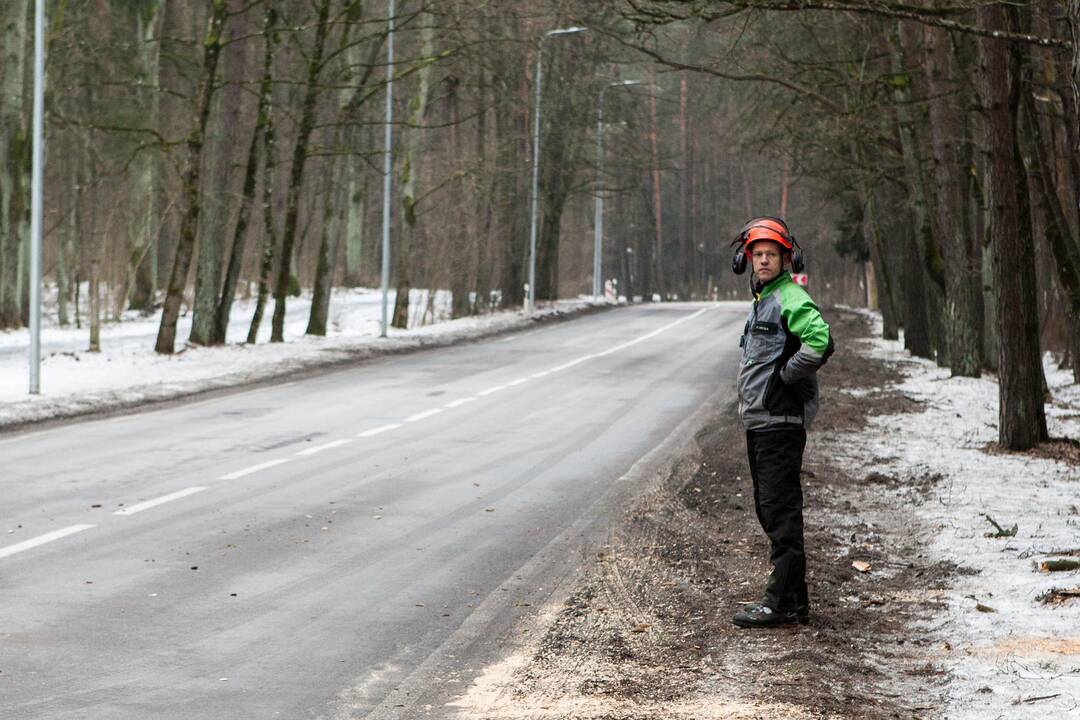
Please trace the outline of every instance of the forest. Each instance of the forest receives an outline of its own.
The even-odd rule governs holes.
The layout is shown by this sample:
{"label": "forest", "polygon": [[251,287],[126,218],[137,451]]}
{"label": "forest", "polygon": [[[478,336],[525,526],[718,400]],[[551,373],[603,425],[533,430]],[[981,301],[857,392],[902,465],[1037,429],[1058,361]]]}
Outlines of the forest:
{"label": "forest", "polygon": [[[454,318],[521,306],[527,297],[533,172],[538,190],[534,293],[539,301],[593,294],[597,278],[628,301],[751,299],[745,280],[730,273],[731,240],[748,217],[765,214],[784,216],[805,249],[810,290],[819,303],[880,308],[884,336],[964,377],[993,371],[1000,378],[1000,443],[1021,450],[1046,439],[1041,352],[1053,350],[1080,375],[1080,0],[374,0],[41,0],[47,6],[43,270],[52,323],[85,327],[93,350],[102,325],[132,312],[161,315],[156,351],[245,341],[225,334],[237,298],[255,301],[246,342],[266,323],[281,342],[286,303],[305,292],[312,298],[307,334],[325,335],[335,287],[377,287],[381,281],[384,204],[389,210],[389,262],[395,328],[430,322],[434,292],[410,308],[410,289],[448,290]],[[0,79],[0,330],[25,327],[29,317],[33,0],[0,3],[3,43]],[[177,318],[191,315],[191,337],[177,337]]]}

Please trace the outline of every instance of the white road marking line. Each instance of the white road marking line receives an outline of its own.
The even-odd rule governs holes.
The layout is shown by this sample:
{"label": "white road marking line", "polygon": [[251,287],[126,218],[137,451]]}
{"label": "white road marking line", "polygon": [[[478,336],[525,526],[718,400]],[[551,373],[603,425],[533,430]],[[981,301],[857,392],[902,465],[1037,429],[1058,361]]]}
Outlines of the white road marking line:
{"label": "white road marking line", "polygon": [[[590,360],[604,357],[645,341],[696,317],[712,308],[702,308],[697,311],[639,337],[603,351],[579,357],[550,369],[547,373],[553,373],[560,372]],[[537,378],[538,374],[532,376]]]}
{"label": "white road marking line", "polygon": [[444,412],[444,408],[434,408],[432,409],[415,414],[405,419],[405,422],[410,423],[419,421],[440,413]]}
{"label": "white road marking line", "polygon": [[345,438],[333,441],[320,445],[307,448],[296,453],[297,456],[306,456],[313,455],[320,452],[350,443],[353,440]]}
{"label": "white road marking line", "polygon": [[222,476],[217,479],[221,480],[232,480],[267,469],[289,462],[290,458],[282,458],[263,463],[236,471]]}
{"label": "white road marking line", "polygon": [[113,513],[115,515],[132,515],[139,512],[176,500],[192,495],[207,489],[205,486],[195,486],[150,500],[135,504],[118,510]]}
{"label": "white road marking line", "polygon": [[451,409],[456,408],[468,403],[476,400],[478,398],[475,396],[471,396],[469,397],[461,398],[457,400],[452,401],[443,406],[443,407],[447,409]]}
{"label": "white road marking line", "polygon": [[7,557],[45,544],[94,527],[96,526],[92,524],[79,524],[64,528],[9,546],[0,549],[0,558]]}
{"label": "white road marking line", "polygon": [[375,436],[387,432],[400,428],[403,425],[399,423],[392,423],[375,428],[362,432],[357,435],[358,438],[366,438]]}
{"label": "white road marking line", "polygon": [[[552,368],[534,373],[527,377],[514,380],[505,384],[485,389],[476,393],[476,397],[484,397],[514,386],[520,385],[532,379],[538,379],[568,369],[585,362],[612,354],[652,338],[698,316],[711,309],[706,307],[639,337],[603,351],[578,357]],[[446,404],[447,408],[455,407],[471,400],[466,399]]]}
{"label": "white road marking line", "polygon": [[576,359],[550,369],[550,373],[556,373],[572,367],[598,356],[596,355],[591,355],[582,357]]}
{"label": "white road marking line", "polygon": [[659,328],[644,335],[622,344],[608,349],[591,356],[595,358],[602,357],[619,351],[645,341],[694,318],[701,315],[711,309],[706,307],[680,319]]}

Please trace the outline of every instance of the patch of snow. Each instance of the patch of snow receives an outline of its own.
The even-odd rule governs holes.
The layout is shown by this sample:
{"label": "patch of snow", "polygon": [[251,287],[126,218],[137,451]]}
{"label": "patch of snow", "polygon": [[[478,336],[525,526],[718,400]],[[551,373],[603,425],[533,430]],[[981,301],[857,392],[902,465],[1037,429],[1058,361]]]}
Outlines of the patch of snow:
{"label": "patch of snow", "polygon": [[[0,427],[180,397],[202,391],[233,386],[294,372],[307,367],[332,364],[412,348],[450,343],[530,325],[534,321],[515,309],[449,321],[449,293],[440,290],[429,305],[427,291],[414,289],[410,295],[410,329],[388,328],[388,338],[380,339],[381,292],[369,289],[334,289],[326,337],[305,336],[311,297],[289,298],[284,333],[286,343],[269,343],[272,308],[270,300],[255,346],[243,344],[254,308],[254,300],[238,300],[234,305],[226,345],[217,347],[184,346],[191,327],[190,312],[178,321],[176,354],[167,357],[153,352],[161,312],[145,317],[130,312],[119,322],[101,323],[100,353],[87,353],[88,329],[60,328],[52,312],[42,332],[41,395],[28,394],[28,330],[0,332]],[[538,306],[536,319],[574,312],[592,304],[585,300],[566,300]],[[389,313],[395,298],[391,292]]]}
{"label": "patch of snow", "polygon": [[[879,468],[881,458],[891,459],[887,471],[907,482],[938,472],[943,476],[924,503],[912,503],[910,493],[896,492],[897,512],[915,516],[924,533],[912,543],[932,562],[955,563],[963,569],[940,597],[948,606],[944,617],[928,618],[931,636],[942,649],[939,663],[951,674],[946,706],[938,716],[952,719],[1080,717],[1080,599],[1059,606],[1045,605],[1038,598],[1051,589],[1080,587],[1080,572],[1039,573],[1038,562],[1080,547],[1080,473],[1063,462],[1025,455],[986,451],[998,439],[998,387],[994,377],[955,378],[932,362],[910,357],[900,342],[877,340],[856,344],[856,351],[900,365],[904,378],[895,389],[923,403],[924,412],[872,418],[867,429],[833,438],[846,471],[860,478]],[[1046,406],[1051,437],[1080,438],[1080,386],[1047,355],[1043,363],[1054,400]],[[1005,528],[1017,525],[1016,537],[987,538],[994,531],[987,514]],[[914,507],[900,505],[904,497]]]}

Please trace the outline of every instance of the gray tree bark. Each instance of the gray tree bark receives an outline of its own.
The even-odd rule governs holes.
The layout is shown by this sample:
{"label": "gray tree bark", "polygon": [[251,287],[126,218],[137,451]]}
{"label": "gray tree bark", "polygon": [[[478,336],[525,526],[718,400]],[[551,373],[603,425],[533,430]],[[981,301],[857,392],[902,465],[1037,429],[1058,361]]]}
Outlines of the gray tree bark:
{"label": "gray tree bark", "polygon": [[[334,182],[326,182],[323,192],[324,199],[323,214],[316,271],[313,286],[312,306],[305,334],[320,336],[325,336],[327,332],[333,275],[337,257],[340,249],[341,228],[342,220],[340,209],[348,188],[345,184]],[[339,165],[336,158],[329,163],[327,178],[336,178]]]}
{"label": "gray tree bark", "polygon": [[[1008,46],[1004,40],[985,38],[980,41],[984,60],[983,86],[986,111],[986,144],[989,160],[993,220],[991,230],[994,253],[994,280],[1000,336],[999,387],[999,442],[1006,448],[1022,451],[1048,438],[1044,409],[1043,382],[1040,357],[1034,259],[1031,249],[1032,234],[1026,184],[1023,180],[1023,162],[1018,151],[1016,125],[1020,94],[1017,62],[1010,63]],[[977,15],[984,28],[1003,30],[1008,27],[1006,12],[1002,6],[985,6],[978,9]]]}
{"label": "gray tree bark", "polygon": [[319,76],[323,69],[323,59],[329,27],[330,0],[321,0],[317,10],[316,33],[307,70],[301,116],[297,137],[293,148],[292,163],[286,199],[286,213],[283,233],[278,275],[274,290],[275,305],[272,321],[271,342],[284,342],[284,325],[292,255],[297,236],[300,197],[302,189],[309,142],[315,123]]}
{"label": "gray tree bark", "polygon": [[[411,272],[417,247],[421,239],[421,232],[417,222],[417,182],[422,160],[422,144],[425,134],[423,124],[430,96],[430,84],[432,61],[435,51],[435,36],[432,12],[434,3],[429,0],[420,19],[422,31],[420,68],[418,72],[417,88],[409,104],[404,158],[401,172],[400,189],[404,225],[401,229],[399,243],[394,262],[396,291],[392,322],[393,327],[407,328],[409,319],[409,295],[411,287]],[[429,288],[430,292],[435,292],[435,288]]]}
{"label": "gray tree bark", "polygon": [[[214,131],[209,133],[208,150],[205,154],[200,197],[202,208],[199,225],[193,312],[190,342],[197,345],[212,345],[220,342],[218,327],[227,231],[233,205],[232,172],[243,144],[240,139],[238,116],[242,108],[244,93],[241,85],[248,63],[246,42],[231,42],[226,38],[222,43],[222,85],[215,98],[211,121]],[[232,37],[243,37],[247,31],[244,13],[240,12],[247,0],[226,0],[231,21],[229,28]]]}
{"label": "gray tree bark", "polygon": [[[137,171],[139,194],[145,207],[139,219],[139,227],[130,236],[128,280],[130,309],[148,312],[152,309],[156,287],[155,265],[158,235],[159,167],[160,159],[157,152],[143,151]],[[139,78],[149,127],[159,129],[160,89],[160,25],[162,20],[164,3],[160,0],[152,0],[143,7],[138,8],[136,35],[140,49],[140,71]]]}
{"label": "gray tree bark", "polygon": [[29,0],[11,0],[0,4],[0,18],[2,37],[2,57],[0,61],[0,330],[21,326],[21,314],[19,298],[19,252],[24,221],[27,210],[25,177],[30,149],[27,144],[28,110],[24,85],[28,36]]}
{"label": "gray tree bark", "polygon": [[226,0],[209,0],[210,8],[207,31],[203,41],[204,57],[196,110],[196,123],[186,143],[187,156],[182,186],[187,208],[183,217],[155,348],[157,353],[172,354],[175,349],[176,327],[194,249],[201,208],[200,182],[205,133],[213,99],[216,73],[222,46],[221,39],[227,16]]}
{"label": "gray tree bark", "polygon": [[264,55],[263,76],[260,89],[260,100],[261,110],[258,121],[263,124],[262,137],[263,158],[262,193],[261,205],[263,226],[263,244],[260,252],[259,275],[256,305],[245,342],[249,344],[255,344],[267,301],[276,248],[276,231],[273,210],[273,193],[276,162],[273,80],[274,70],[273,61],[276,42],[275,29],[277,17],[273,3],[268,3],[264,17]]}
{"label": "gray tree bark", "polygon": [[938,98],[930,102],[931,134],[936,178],[938,224],[945,266],[945,330],[949,346],[950,364],[953,375],[978,377],[981,371],[980,321],[974,313],[980,302],[979,274],[982,264],[970,254],[971,239],[964,235],[963,202],[960,194],[966,186],[960,168],[957,146],[961,139],[960,126],[946,98],[954,77],[949,37],[944,30],[928,30],[931,36],[928,73],[931,95]]}
{"label": "gray tree bark", "polygon": [[346,241],[345,264],[345,285],[356,286],[363,282],[363,262],[366,224],[366,205],[369,188],[368,176],[359,163],[351,162],[347,164],[346,172],[348,185],[345,231]]}

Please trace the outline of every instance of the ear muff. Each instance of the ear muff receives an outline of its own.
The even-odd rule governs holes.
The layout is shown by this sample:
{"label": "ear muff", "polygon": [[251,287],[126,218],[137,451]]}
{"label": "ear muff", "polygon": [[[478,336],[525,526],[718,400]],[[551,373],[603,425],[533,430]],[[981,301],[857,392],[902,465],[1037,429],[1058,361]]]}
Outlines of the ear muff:
{"label": "ear muff", "polygon": [[736,251],[732,259],[732,270],[734,274],[739,275],[744,274],[747,268],[748,260],[744,249],[741,245]]}
{"label": "ear muff", "polygon": [[793,273],[802,273],[805,268],[805,263],[802,251],[794,236],[789,236],[793,246],[791,253],[791,265]]}

